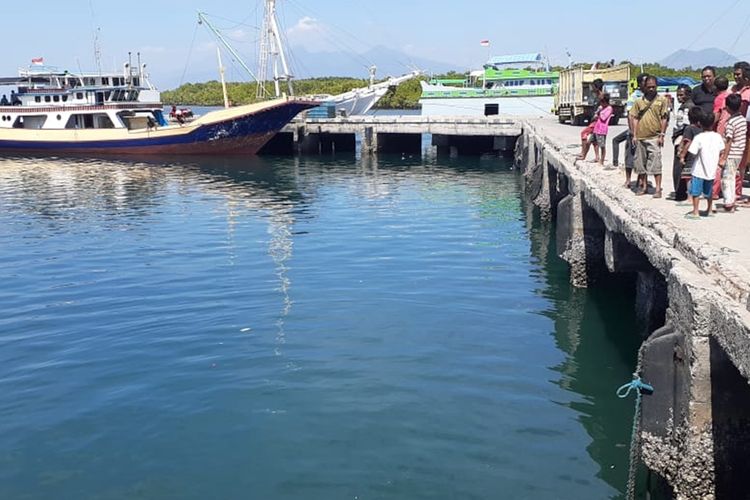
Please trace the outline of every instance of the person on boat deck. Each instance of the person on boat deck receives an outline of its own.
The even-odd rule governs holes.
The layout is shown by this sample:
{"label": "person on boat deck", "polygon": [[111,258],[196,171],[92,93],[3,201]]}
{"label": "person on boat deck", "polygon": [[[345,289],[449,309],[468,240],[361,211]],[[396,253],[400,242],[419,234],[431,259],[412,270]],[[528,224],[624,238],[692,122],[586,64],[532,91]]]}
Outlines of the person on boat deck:
{"label": "person on boat deck", "polygon": [[21,101],[18,97],[14,90],[11,90],[11,96],[10,101],[11,105],[15,106],[16,105],[21,105]]}
{"label": "person on boat deck", "polygon": [[4,94],[3,94],[1,99],[0,100],[0,105],[3,106],[8,106],[9,104],[9,102],[6,95]]}

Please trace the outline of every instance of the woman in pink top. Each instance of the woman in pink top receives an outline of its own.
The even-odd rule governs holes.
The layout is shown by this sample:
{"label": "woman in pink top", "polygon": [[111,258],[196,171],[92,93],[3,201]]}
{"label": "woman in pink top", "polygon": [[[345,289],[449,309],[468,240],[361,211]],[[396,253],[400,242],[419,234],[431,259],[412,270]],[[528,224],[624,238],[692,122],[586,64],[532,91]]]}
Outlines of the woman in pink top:
{"label": "woman in pink top", "polygon": [[606,150],[606,140],[610,119],[613,113],[613,109],[610,103],[610,95],[605,92],[600,96],[600,107],[595,119],[594,130],[594,141],[595,161],[599,163],[603,166],[605,160]]}

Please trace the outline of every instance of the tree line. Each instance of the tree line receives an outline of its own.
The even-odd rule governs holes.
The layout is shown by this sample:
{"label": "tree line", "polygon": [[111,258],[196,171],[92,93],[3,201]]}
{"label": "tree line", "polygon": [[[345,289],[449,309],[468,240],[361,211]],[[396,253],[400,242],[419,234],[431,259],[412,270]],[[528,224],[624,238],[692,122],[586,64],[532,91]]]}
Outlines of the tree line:
{"label": "tree line", "polygon": [[[162,92],[162,99],[166,104],[208,106],[223,106],[223,95],[220,82],[215,81],[200,83],[186,83],[175,89]],[[341,77],[324,77],[298,80],[294,80],[295,94],[309,96],[334,95],[367,86],[368,81],[364,79]],[[378,109],[417,109],[421,93],[420,80],[425,80],[429,78],[424,76],[407,81],[391,89],[377,104]],[[666,77],[687,76],[700,82],[700,69],[687,68],[678,70],[653,63],[636,65],[624,60],[621,64],[630,64],[632,77],[643,71],[653,75]],[[228,97],[233,106],[257,102],[257,82],[231,82],[226,84]],[[468,72],[451,72],[433,77],[456,79],[468,78]],[[727,76],[731,82],[733,67],[717,67],[717,76]],[[273,83],[265,83],[268,96],[273,94]],[[554,67],[553,70],[560,71],[564,67]]]}

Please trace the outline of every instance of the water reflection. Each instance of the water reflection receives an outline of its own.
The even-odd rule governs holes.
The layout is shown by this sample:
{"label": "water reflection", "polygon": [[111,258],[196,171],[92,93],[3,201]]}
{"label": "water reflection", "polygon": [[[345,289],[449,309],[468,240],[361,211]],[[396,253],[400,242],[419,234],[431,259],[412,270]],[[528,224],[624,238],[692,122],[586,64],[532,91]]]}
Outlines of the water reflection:
{"label": "water reflection", "polygon": [[554,227],[529,214],[533,211],[527,207],[532,253],[538,258],[544,269],[542,276],[544,287],[538,292],[551,300],[554,308],[544,313],[554,321],[556,345],[568,355],[564,362],[553,368],[561,374],[557,383],[563,388],[581,397],[562,403],[571,407],[579,414],[579,420],[591,438],[587,451],[600,467],[598,475],[622,494],[627,483],[628,456],[633,409],[632,401],[618,399],[615,395],[616,388],[628,381],[635,365],[640,340],[637,333],[634,306],[635,287],[632,280],[614,277],[587,290],[573,288],[569,283],[568,267],[556,254]]}
{"label": "water reflection", "polygon": [[[613,333],[601,334],[615,301],[571,290],[544,227],[524,226],[519,176],[505,174],[510,166],[496,158],[448,159],[435,162],[400,157],[336,158],[155,158],[107,160],[0,158],[0,210],[13,227],[7,270],[26,267],[37,274],[14,276],[4,298],[18,316],[5,321],[22,341],[3,343],[7,403],[13,421],[0,436],[4,448],[25,458],[3,460],[12,494],[34,481],[23,475],[41,455],[49,461],[41,468],[58,474],[71,464],[68,452],[73,447],[81,480],[67,476],[50,484],[75,487],[92,478],[106,478],[120,497],[131,496],[123,469],[136,479],[152,474],[165,478],[178,467],[173,498],[240,497],[251,489],[264,498],[314,498],[384,496],[411,498],[485,498],[503,490],[515,497],[585,498],[584,491],[612,491],[592,474],[596,468],[583,449],[600,465],[600,476],[620,491],[618,456],[611,428],[626,420],[626,414],[609,415],[610,382],[627,370],[615,352]],[[26,421],[41,416],[49,418],[30,431]],[[538,262],[529,262],[527,230]],[[74,256],[66,261],[43,265],[64,253]],[[123,446],[123,436],[149,436]],[[43,312],[50,322],[38,325],[35,318]],[[551,365],[560,388],[549,383]],[[42,364],[32,340],[46,353]],[[26,234],[43,240],[29,246]],[[554,324],[557,347],[548,334]],[[70,384],[57,392],[48,387]]]}

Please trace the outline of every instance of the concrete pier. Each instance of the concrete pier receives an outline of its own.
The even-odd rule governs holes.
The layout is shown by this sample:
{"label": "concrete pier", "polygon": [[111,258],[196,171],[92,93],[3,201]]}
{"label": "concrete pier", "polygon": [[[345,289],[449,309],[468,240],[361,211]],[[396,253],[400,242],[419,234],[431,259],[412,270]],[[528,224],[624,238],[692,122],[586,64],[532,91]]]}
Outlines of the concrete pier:
{"label": "concrete pier", "polygon": [[306,119],[296,120],[286,126],[260,152],[268,154],[325,154],[333,152],[354,152],[357,141],[361,143],[362,154],[389,153],[419,154],[422,148],[422,137],[426,134],[432,135],[432,145],[437,147],[438,153],[449,155],[512,152],[521,133],[521,125],[517,120],[499,117],[425,117],[417,115],[389,116],[372,116],[368,115],[325,119]]}
{"label": "concrete pier", "polygon": [[[750,442],[750,336],[750,236],[744,228],[750,227],[750,212],[743,209],[734,214],[721,213],[695,221],[683,218],[690,206],[648,196],[636,197],[624,184],[623,170],[607,171],[593,163],[574,160],[580,150],[579,127],[558,124],[554,117],[525,120],[516,152],[517,162],[523,170],[529,197],[544,217],[555,220],[559,255],[570,264],[572,284],[587,287],[611,273],[631,273],[637,276],[636,309],[643,327],[644,343],[640,353],[642,377],[656,387],[654,394],[642,397],[641,459],[667,483],[678,499],[750,498],[750,484],[745,479],[750,472],[746,451]],[[664,147],[663,193],[670,193],[673,147]],[[611,138],[623,127],[610,127]]]}

